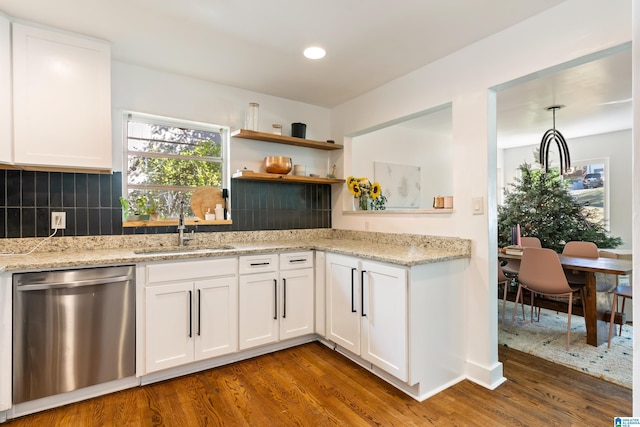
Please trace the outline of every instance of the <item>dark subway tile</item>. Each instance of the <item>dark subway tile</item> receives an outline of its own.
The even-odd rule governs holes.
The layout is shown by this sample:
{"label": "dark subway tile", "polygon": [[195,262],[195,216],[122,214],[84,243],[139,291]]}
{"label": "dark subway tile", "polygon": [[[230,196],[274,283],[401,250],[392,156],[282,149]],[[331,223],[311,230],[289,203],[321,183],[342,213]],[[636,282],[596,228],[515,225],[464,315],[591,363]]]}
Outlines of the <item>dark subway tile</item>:
{"label": "dark subway tile", "polygon": [[77,221],[76,214],[76,208],[65,208],[64,211],[66,215],[66,226],[64,230],[64,236],[77,236],[76,229],[76,225]]}
{"label": "dark subway tile", "polygon": [[75,173],[63,173],[62,176],[63,189],[62,192],[62,200],[64,208],[70,208],[76,206],[75,197],[76,192],[75,177]]}
{"label": "dark subway tile", "polygon": [[62,208],[62,194],[63,190],[62,173],[56,172],[50,172],[49,182],[50,188],[49,187],[50,195],[49,194],[50,201],[50,208]]}
{"label": "dark subway tile", "polygon": [[21,208],[6,208],[6,216],[7,232],[6,237],[11,238],[17,238],[21,237]]}
{"label": "dark subway tile", "polygon": [[[111,209],[111,235],[122,235],[122,209],[117,207]],[[159,230],[162,227],[155,227]],[[157,232],[163,232],[162,230]]]}
{"label": "dark subway tile", "polygon": [[22,196],[21,207],[35,207],[35,172],[31,171],[23,171],[22,174],[21,186],[22,192]]}
{"label": "dark subway tile", "polygon": [[100,207],[105,208],[112,206],[112,200],[111,179],[111,175],[103,174],[99,174],[100,198]]}
{"label": "dark subway tile", "polygon": [[36,217],[35,207],[29,207],[27,208],[22,208],[21,211],[22,218],[21,219],[21,226],[22,230],[21,233],[21,237],[36,237],[36,226],[35,221]]}
{"label": "dark subway tile", "polygon": [[106,209],[100,209],[100,235],[112,235],[112,213],[110,208]]}
{"label": "dark subway tile", "polygon": [[21,171],[15,170],[7,170],[6,173],[6,207],[17,207],[21,206]]}
{"label": "dark subway tile", "polygon": [[6,170],[0,169],[0,207],[2,207],[6,206],[6,191],[7,187],[6,182]]}
{"label": "dark subway tile", "polygon": [[75,207],[79,207],[84,208],[88,207],[88,191],[87,174],[76,174],[75,181]]}
{"label": "dark subway tile", "polygon": [[89,235],[88,222],[88,209],[85,207],[77,208],[76,209],[75,224],[76,236],[85,236]]}
{"label": "dark subway tile", "polygon": [[51,234],[50,221],[50,209],[47,207],[37,207],[36,210],[36,219],[35,217],[36,225],[36,237],[46,237]]}
{"label": "dark subway tile", "polygon": [[49,196],[50,196],[49,182],[49,178],[50,174],[47,172],[36,172],[35,177],[35,206],[43,208],[48,208],[50,204]]}
{"label": "dark subway tile", "polygon": [[87,174],[88,203],[87,206],[91,208],[96,208],[100,206],[100,193],[99,176],[96,174]]}
{"label": "dark subway tile", "polygon": [[7,237],[6,232],[6,208],[0,206],[0,238],[5,238]]}
{"label": "dark subway tile", "polygon": [[88,208],[88,227],[89,235],[100,235],[100,210],[97,208]]}
{"label": "dark subway tile", "polygon": [[122,207],[121,206],[119,199],[122,194],[122,172],[114,172],[111,176],[111,192],[112,190],[111,198],[112,200],[111,207],[114,208]]}

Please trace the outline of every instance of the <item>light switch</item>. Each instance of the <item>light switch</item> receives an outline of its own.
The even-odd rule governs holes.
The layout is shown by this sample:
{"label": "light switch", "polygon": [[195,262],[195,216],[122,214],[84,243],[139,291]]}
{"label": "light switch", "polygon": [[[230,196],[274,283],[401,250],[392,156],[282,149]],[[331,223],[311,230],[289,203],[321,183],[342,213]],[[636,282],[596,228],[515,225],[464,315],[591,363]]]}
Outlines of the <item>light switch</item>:
{"label": "light switch", "polygon": [[483,197],[473,197],[472,200],[472,213],[475,215],[480,215],[484,213],[483,205]]}

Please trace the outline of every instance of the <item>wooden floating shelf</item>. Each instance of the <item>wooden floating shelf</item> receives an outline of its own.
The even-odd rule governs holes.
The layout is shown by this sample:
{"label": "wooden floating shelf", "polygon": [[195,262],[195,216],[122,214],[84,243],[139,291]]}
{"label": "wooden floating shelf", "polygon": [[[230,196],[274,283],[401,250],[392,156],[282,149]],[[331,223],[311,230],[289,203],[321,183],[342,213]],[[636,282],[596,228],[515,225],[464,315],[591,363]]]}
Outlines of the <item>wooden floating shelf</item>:
{"label": "wooden floating shelf", "polygon": [[271,142],[296,146],[326,150],[338,150],[343,149],[343,145],[338,145],[334,143],[330,143],[323,141],[318,141],[295,137],[285,136],[241,129],[231,133],[231,137]]}
{"label": "wooden floating shelf", "polygon": [[345,179],[328,178],[304,176],[275,174],[267,173],[260,173],[244,171],[241,171],[233,174],[232,178],[236,179],[255,180],[286,182],[311,183],[322,184],[341,184],[345,182]]}
{"label": "wooden floating shelf", "polygon": [[[137,227],[160,226],[178,226],[178,219],[167,219],[169,220],[144,221],[140,220],[136,221],[127,221],[123,222],[123,227]],[[225,225],[232,224],[232,220],[204,220],[197,218],[185,218],[185,225]]]}

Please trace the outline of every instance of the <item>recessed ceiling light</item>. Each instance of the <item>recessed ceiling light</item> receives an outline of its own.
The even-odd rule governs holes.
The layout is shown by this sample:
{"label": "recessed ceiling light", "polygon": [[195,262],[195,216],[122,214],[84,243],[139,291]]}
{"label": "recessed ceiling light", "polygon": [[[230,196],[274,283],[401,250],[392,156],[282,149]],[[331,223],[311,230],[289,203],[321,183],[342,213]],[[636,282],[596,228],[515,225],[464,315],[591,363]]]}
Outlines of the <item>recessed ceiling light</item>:
{"label": "recessed ceiling light", "polygon": [[323,58],[326,54],[325,50],[319,47],[309,47],[304,50],[304,56],[310,59],[319,59]]}

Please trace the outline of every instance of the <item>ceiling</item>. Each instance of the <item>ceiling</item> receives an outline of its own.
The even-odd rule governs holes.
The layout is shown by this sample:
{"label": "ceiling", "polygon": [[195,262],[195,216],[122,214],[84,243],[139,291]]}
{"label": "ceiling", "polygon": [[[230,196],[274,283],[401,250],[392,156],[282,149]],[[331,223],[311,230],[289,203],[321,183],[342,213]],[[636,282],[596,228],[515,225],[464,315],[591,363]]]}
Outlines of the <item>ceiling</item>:
{"label": "ceiling", "polygon": [[[268,1],[250,0],[0,0],[0,11],[13,17],[111,41],[113,59],[306,103],[330,108],[356,97],[490,35],[557,5],[564,0],[404,0],[397,2],[386,0],[272,0]],[[550,113],[543,109],[556,102],[568,106],[557,115],[558,128],[569,138],[567,133],[578,115],[587,123],[594,124],[594,114],[609,112],[610,116],[625,110],[629,118],[617,120],[630,127],[630,103],[606,104],[620,101],[631,96],[630,52],[625,66],[612,62],[589,66],[503,90],[498,95],[499,141],[516,140],[516,134],[540,134],[551,125]],[[327,57],[314,61],[302,57],[303,48],[317,44],[327,50]]]}

